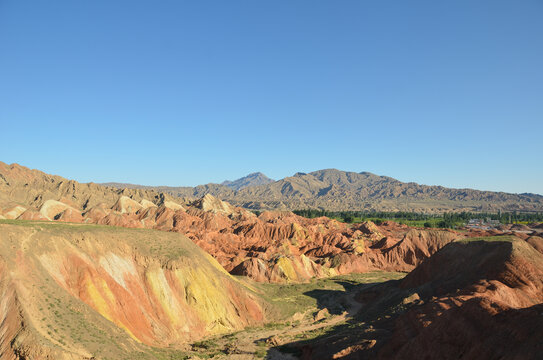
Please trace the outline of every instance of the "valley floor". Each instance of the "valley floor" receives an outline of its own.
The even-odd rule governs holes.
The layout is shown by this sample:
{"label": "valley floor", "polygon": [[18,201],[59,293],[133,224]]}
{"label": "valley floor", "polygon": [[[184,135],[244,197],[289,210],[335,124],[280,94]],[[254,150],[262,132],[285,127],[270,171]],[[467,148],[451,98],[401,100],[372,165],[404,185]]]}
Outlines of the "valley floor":
{"label": "valley floor", "polygon": [[397,280],[402,278],[407,274],[398,272],[373,272],[361,274],[353,274],[324,279],[316,279],[304,284],[280,284],[258,283],[251,282],[251,286],[255,287],[262,293],[263,297],[277,308],[277,320],[260,327],[249,328],[242,331],[217,337],[210,337],[192,344],[192,349],[183,355],[189,359],[202,359],[206,358],[221,359],[236,359],[243,360],[247,359],[264,358],[273,360],[298,358],[287,348],[281,346],[290,343],[307,340],[321,336],[326,333],[333,332],[335,328],[345,325],[360,309],[362,304],[355,300],[355,295],[365,288],[391,280]]}

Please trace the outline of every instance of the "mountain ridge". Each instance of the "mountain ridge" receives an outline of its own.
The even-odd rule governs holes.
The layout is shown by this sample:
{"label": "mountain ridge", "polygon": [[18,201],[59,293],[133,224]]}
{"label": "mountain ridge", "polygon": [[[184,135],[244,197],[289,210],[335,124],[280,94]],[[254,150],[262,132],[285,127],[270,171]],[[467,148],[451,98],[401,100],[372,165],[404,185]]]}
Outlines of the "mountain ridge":
{"label": "mountain ridge", "polygon": [[224,185],[229,187],[235,190],[240,190],[244,188],[259,185],[263,185],[271,183],[275,181],[264,174],[260,172],[255,172],[233,181],[226,180],[219,185]]}
{"label": "mountain ridge", "polygon": [[334,169],[327,169],[306,173],[297,173],[290,177],[259,185],[247,185],[252,182],[246,179],[236,184],[240,187],[238,191],[226,185],[212,183],[190,187],[145,186],[141,185],[110,183],[103,184],[81,183],[14,164],[8,165],[0,161],[0,202],[9,202],[12,206],[28,204],[39,206],[48,198],[65,202],[69,205],[76,204],[84,209],[96,205],[101,202],[114,202],[121,193],[141,202],[142,198],[151,199],[156,203],[172,200],[181,204],[198,199],[208,194],[212,195],[235,206],[253,210],[277,210],[320,209],[330,211],[404,211],[430,213],[440,213],[454,211],[489,212],[510,211],[538,212],[543,210],[543,196],[536,194],[516,194],[468,189],[456,189],[439,186],[420,185],[412,182],[407,183],[385,176],[381,176],[366,172],[347,172]]}
{"label": "mountain ridge", "polygon": [[[343,171],[335,169],[325,169],[306,173],[298,172],[291,176],[272,182],[233,188],[227,185],[210,183],[193,187],[143,187],[166,192],[172,196],[199,197],[209,193],[235,205],[256,210],[288,210],[312,208],[335,211],[355,210],[366,211],[409,211],[434,213],[448,211],[543,211],[543,196],[538,194],[524,193],[518,194],[462,188],[449,188],[439,185],[423,185],[413,182],[403,182],[391,177],[376,175],[366,171],[360,173]],[[118,187],[126,184],[107,183],[108,186]],[[133,188],[140,188],[137,184]]]}

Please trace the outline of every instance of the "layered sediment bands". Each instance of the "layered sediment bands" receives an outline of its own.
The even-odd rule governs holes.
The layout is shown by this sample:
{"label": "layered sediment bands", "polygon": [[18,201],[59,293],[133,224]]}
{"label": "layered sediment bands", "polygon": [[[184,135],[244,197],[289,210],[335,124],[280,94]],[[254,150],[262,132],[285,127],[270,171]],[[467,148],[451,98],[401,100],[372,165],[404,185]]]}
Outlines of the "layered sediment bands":
{"label": "layered sediment bands", "polygon": [[370,222],[350,226],[327,218],[309,219],[302,218],[290,213],[264,213],[257,217],[244,219],[240,221],[229,218],[214,219],[219,225],[210,226],[208,218],[201,223],[193,218],[189,220],[190,214],[183,214],[184,221],[177,231],[189,230],[187,235],[206,251],[215,256],[226,269],[234,274],[245,275],[259,281],[284,282],[307,280],[312,277],[323,277],[354,272],[363,272],[376,270],[397,271],[409,271],[449,242],[464,236],[456,232],[447,230],[410,229],[393,223],[387,223],[380,227]]}
{"label": "layered sediment bands", "polygon": [[326,277],[338,275],[335,269],[317,264],[303,254],[299,256],[285,256],[281,255],[270,259],[251,258],[242,262],[231,271],[232,274],[248,276],[257,281],[281,283],[282,282],[303,282],[315,277]]}
{"label": "layered sediment bands", "polygon": [[409,272],[440,249],[455,240],[462,237],[458,232],[447,230],[432,230],[412,229],[407,232],[401,240],[391,246],[387,242],[388,238],[383,239],[380,243],[375,244],[372,248],[373,252],[369,252],[370,261],[377,269],[389,271],[402,271]]}
{"label": "layered sediment bands", "polygon": [[423,260],[447,243],[462,235],[448,230],[415,230],[390,222],[378,227],[370,222],[351,225],[324,217],[312,219],[303,218],[290,212],[265,212],[258,216],[246,210],[235,207],[208,195],[184,207],[162,204],[154,207],[147,201],[138,202],[122,195],[111,208],[102,203],[81,213],[60,201],[46,200],[39,211],[26,210],[20,215],[19,219],[38,219],[43,218],[60,221],[79,222],[133,228],[147,228],[184,234],[213,257],[228,271],[238,275],[246,275],[257,281],[286,282],[306,281],[310,278],[376,270],[397,271],[410,271]]}
{"label": "layered sediment bands", "polygon": [[528,307],[543,302],[543,255],[522,239],[505,236],[499,236],[486,239],[470,239],[454,242],[437,253],[410,273],[401,283],[401,288],[419,288],[436,296],[442,296],[463,289],[465,294],[486,296],[490,295],[495,300],[499,300],[506,303],[515,308]]}
{"label": "layered sediment bands", "polygon": [[242,287],[216,267],[210,265],[211,259],[207,258],[161,262],[154,259],[131,254],[121,256],[111,251],[103,255],[82,256],[75,253],[68,253],[61,256],[44,254],[39,258],[42,263],[59,284],[71,294],[88,304],[106,318],[125,330],[134,338],[147,344],[163,346],[174,343],[197,339],[205,335],[237,330],[249,325],[255,324],[263,320],[263,312],[258,302],[243,291]]}
{"label": "layered sediment bands", "polygon": [[[253,291],[231,276],[210,256],[180,234],[146,230],[124,229],[86,225],[69,225],[46,223],[21,226],[0,224],[0,334],[2,354],[14,354],[12,358],[23,359],[21,351],[55,354],[60,347],[62,355],[50,358],[89,358],[98,352],[94,342],[100,340],[106,352],[109,346],[126,348],[120,353],[129,356],[130,351],[143,352],[150,350],[147,345],[158,347],[175,347],[207,335],[239,330],[245,327],[260,324],[265,320],[266,304]],[[85,339],[88,333],[96,333],[97,339]],[[100,334],[111,334],[111,340],[99,338]]]}

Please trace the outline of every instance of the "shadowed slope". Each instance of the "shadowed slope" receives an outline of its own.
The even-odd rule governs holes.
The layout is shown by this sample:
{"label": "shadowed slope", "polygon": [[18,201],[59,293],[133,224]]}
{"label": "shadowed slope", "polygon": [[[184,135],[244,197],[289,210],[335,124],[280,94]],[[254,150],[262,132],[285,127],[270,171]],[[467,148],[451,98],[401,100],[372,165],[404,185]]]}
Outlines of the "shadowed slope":
{"label": "shadowed slope", "polygon": [[374,286],[360,292],[357,299],[364,304],[357,317],[348,324],[314,340],[290,345],[299,349],[306,359],[539,359],[542,344],[540,336],[543,325],[541,314],[543,307],[543,255],[522,239],[506,236],[455,241],[445,246],[420,265],[401,281]]}
{"label": "shadowed slope", "polygon": [[422,299],[429,299],[425,305],[417,306],[398,319],[391,341],[380,352],[381,358],[409,359],[422,355],[444,359],[458,358],[459,353],[464,359],[501,358],[537,359],[540,349],[541,341],[538,335],[543,327],[541,316],[533,316],[542,310],[543,296],[543,256],[523,240],[503,237],[455,242],[447,246],[406,277],[400,285],[404,288],[417,288],[417,292]]}

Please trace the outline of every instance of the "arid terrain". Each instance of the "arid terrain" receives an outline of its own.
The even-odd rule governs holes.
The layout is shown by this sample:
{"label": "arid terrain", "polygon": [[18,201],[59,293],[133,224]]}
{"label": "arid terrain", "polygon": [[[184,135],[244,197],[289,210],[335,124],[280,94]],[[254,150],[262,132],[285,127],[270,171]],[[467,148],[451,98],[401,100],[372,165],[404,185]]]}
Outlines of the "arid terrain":
{"label": "arid terrain", "polygon": [[535,194],[515,194],[467,189],[453,189],[440,186],[421,185],[411,182],[405,183],[389,177],[376,175],[368,172],[356,173],[330,169],[307,173],[297,173],[290,177],[274,181],[259,173],[249,175],[233,182],[224,182],[220,184],[207,184],[194,187],[151,187],[129,184],[109,183],[105,185],[121,189],[125,188],[153,190],[184,198],[198,198],[210,194],[237,206],[257,210],[292,210],[312,208],[334,211],[360,210],[393,211],[412,211],[430,213],[440,213],[446,211],[543,211],[543,196]]}
{"label": "arid terrain", "polygon": [[543,1],[157,1],[40,1],[0,0],[0,360],[543,360],[543,100]]}
{"label": "arid terrain", "polygon": [[[212,358],[329,359],[499,358],[537,359],[541,346],[543,287],[543,226],[539,224],[510,224],[491,230],[465,229],[433,229],[407,226],[389,220],[377,225],[371,221],[349,224],[325,217],[308,219],[287,211],[270,210],[256,214],[247,209],[250,203],[222,200],[230,195],[209,191],[185,193],[163,188],[127,188],[81,183],[20,166],[0,163],[0,359],[155,359]],[[313,189],[332,182],[329,195],[318,190],[320,200],[332,199],[360,204],[366,188],[382,187],[371,196],[381,204],[388,199],[401,203],[407,197],[440,200],[449,205],[487,203],[478,209],[536,209],[543,203],[539,196],[463,191],[407,184],[374,175],[324,171],[293,176],[290,181],[303,181]],[[274,182],[259,173],[246,178],[216,186],[261,203],[259,191],[281,200],[286,179]],[[295,187],[292,193],[304,205],[313,194]],[[278,200],[282,209],[296,204]],[[346,195],[349,191],[361,197],[354,200]]]}

